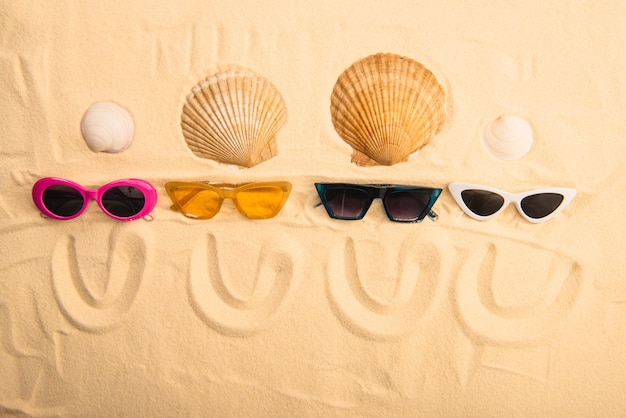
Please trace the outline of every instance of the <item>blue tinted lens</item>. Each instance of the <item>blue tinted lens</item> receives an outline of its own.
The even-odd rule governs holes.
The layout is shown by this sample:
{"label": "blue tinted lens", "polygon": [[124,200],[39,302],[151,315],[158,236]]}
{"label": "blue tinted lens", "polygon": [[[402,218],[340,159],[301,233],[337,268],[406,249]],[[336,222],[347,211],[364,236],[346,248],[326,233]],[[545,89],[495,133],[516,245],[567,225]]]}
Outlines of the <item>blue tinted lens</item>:
{"label": "blue tinted lens", "polygon": [[385,208],[389,216],[394,220],[408,222],[418,220],[428,207],[431,193],[430,190],[407,190],[405,191],[397,191],[391,192],[385,196],[384,202]]}
{"label": "blue tinted lens", "polygon": [[362,217],[365,210],[370,199],[367,193],[363,191],[349,188],[334,188],[324,191],[324,198],[326,206],[332,213],[333,217],[344,219],[358,219]]}

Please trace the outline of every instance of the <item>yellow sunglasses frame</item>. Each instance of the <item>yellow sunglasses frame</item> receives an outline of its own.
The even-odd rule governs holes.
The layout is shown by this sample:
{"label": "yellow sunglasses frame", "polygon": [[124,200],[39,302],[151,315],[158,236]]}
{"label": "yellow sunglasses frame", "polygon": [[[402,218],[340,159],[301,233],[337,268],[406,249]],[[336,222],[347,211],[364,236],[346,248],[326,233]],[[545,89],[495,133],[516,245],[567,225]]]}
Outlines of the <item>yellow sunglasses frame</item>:
{"label": "yellow sunglasses frame", "polygon": [[[173,203],[170,209],[177,211],[187,217],[194,219],[210,219],[216,215],[220,210],[224,199],[229,198],[233,201],[237,209],[241,214],[250,219],[268,219],[276,216],[281,210],[288,198],[292,188],[291,183],[284,181],[279,181],[275,182],[255,182],[239,184],[220,183],[216,184],[197,182],[166,182],[165,187],[166,191]],[[277,207],[276,211],[269,216],[251,216],[244,211],[237,199],[237,195],[241,192],[262,187],[275,187],[280,188],[283,193],[282,198]],[[184,210],[184,206],[195,196],[200,192],[205,190],[209,190],[215,193],[219,198],[215,212],[210,216],[198,216],[189,213]],[[175,194],[176,190],[181,187],[195,189],[195,193],[191,192],[182,199],[178,199]]]}

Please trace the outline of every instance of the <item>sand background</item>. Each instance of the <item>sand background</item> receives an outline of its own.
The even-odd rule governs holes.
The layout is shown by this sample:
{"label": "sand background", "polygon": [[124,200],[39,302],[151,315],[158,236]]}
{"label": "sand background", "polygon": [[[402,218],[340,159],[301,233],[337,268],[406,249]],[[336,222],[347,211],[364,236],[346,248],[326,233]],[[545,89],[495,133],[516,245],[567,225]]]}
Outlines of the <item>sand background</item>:
{"label": "sand background", "polygon": [[[207,2],[106,1],[0,2],[0,261],[0,415],[19,416],[616,416],[626,414],[626,267],[622,257],[625,243],[626,71],[626,3],[622,1],[311,1],[239,2],[218,0]],[[430,68],[446,89],[449,116],[442,132],[408,162],[388,167],[361,168],[350,163],[351,148],[340,140],[330,120],[330,94],[339,74],[355,61],[378,51],[409,56]],[[238,169],[194,157],[183,141],[179,120],[185,96],[199,80],[230,63],[250,68],[272,81],[286,100],[289,120],[277,135],[279,155],[251,169]],[[545,185],[577,188],[577,196],[561,215],[545,224],[530,225],[511,207],[491,222],[478,222],[464,215],[446,189],[435,205],[440,221],[406,225],[389,222],[377,201],[361,222],[332,221],[317,204],[314,181],[384,182],[444,187],[453,181],[482,183],[516,193]],[[31,185],[41,176],[64,177],[90,187],[128,176],[152,181],[160,195],[151,221],[116,222],[102,214],[93,202],[80,219],[64,222],[41,218],[30,197]],[[193,221],[169,210],[165,181],[198,179],[233,182],[289,179],[294,189],[279,217],[264,221],[248,221],[227,202],[212,221]],[[80,119],[92,102],[114,101],[130,111],[136,126],[134,144],[121,154],[93,154],[81,139]],[[532,151],[517,161],[501,161],[488,154],[479,142],[482,126],[502,114],[518,115],[531,122],[536,139]]]}

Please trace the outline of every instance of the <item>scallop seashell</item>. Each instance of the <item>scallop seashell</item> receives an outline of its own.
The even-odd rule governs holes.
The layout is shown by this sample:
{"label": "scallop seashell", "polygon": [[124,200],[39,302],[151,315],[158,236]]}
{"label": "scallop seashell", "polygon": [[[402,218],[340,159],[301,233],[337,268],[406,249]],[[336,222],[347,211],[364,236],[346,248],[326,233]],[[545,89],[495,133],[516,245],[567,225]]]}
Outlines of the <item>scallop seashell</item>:
{"label": "scallop seashell", "polygon": [[441,130],[446,117],[445,92],[432,72],[421,64],[409,58],[389,53],[379,53],[362,59],[353,64],[340,75],[331,94],[331,114],[333,124],[340,137],[354,149],[352,160],[355,164],[364,166],[381,165],[389,165],[408,160],[409,156],[426,144]]}
{"label": "scallop seashell", "polygon": [[97,152],[117,153],[126,150],[132,143],[134,132],[134,125],[133,120],[129,112],[117,105],[111,102],[97,102],[90,106],[85,113],[81,122],[81,132],[86,143],[91,150]]}
{"label": "scallop seashell", "polygon": [[277,89],[271,82],[248,69],[237,67],[210,76],[196,85],[188,96],[183,107],[181,124],[184,138],[188,146],[196,156],[245,167],[252,167],[276,155],[277,149],[275,135],[286,122],[286,109],[283,99]]}
{"label": "scallop seashell", "polygon": [[507,115],[503,115],[486,125],[483,131],[483,143],[486,149],[493,155],[498,158],[505,160],[510,160],[519,158],[525,155],[530,149],[533,143],[533,134],[531,126],[525,119],[515,116]]}

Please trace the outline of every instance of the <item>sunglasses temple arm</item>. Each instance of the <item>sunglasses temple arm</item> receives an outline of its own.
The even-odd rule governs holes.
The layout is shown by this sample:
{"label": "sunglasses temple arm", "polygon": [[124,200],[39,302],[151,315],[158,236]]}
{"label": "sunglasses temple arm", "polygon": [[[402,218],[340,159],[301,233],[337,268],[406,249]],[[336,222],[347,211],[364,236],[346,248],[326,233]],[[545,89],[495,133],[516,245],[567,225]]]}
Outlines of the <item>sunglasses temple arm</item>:
{"label": "sunglasses temple arm", "polygon": [[199,189],[196,189],[194,190],[193,190],[173,204],[170,208],[171,210],[178,211],[178,207],[182,208],[201,191],[203,190]]}

